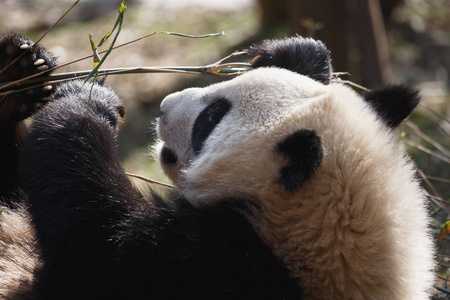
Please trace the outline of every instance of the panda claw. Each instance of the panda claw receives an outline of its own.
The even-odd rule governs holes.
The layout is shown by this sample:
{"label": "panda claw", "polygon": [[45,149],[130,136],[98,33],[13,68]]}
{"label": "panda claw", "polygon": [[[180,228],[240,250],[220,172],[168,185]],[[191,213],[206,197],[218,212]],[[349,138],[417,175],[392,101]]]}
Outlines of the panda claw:
{"label": "panda claw", "polygon": [[46,65],[42,65],[38,67],[37,70],[40,71],[44,71],[49,69],[50,68]]}
{"label": "panda claw", "polygon": [[45,60],[41,58],[41,59],[36,60],[34,63],[35,66],[41,65],[45,63]]}
{"label": "panda claw", "polygon": [[22,44],[19,48],[23,50],[29,49],[30,46],[27,44]]}
{"label": "panda claw", "polygon": [[50,85],[46,85],[48,86],[44,86],[42,89],[42,91],[46,92],[51,90],[54,88]]}

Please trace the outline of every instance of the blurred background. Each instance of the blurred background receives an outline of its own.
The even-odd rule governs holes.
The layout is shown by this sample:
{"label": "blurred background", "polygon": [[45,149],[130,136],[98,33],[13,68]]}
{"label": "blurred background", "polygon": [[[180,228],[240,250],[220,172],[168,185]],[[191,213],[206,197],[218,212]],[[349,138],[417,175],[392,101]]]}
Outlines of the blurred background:
{"label": "blurred background", "polygon": [[[263,39],[278,38],[298,34],[322,40],[331,51],[334,71],[350,73],[341,77],[371,89],[387,83],[410,83],[421,90],[423,102],[410,120],[398,131],[416,162],[430,201],[430,211],[436,236],[449,219],[450,209],[450,110],[450,0],[235,0],[219,1],[197,0],[128,0],[124,23],[117,45],[156,31],[171,31],[197,35],[225,31],[225,36],[202,39],[193,39],[164,35],[156,35],[113,51],[101,68],[164,66],[198,66],[212,63],[236,50],[240,50]],[[191,86],[203,86],[226,79],[210,76],[163,74],[108,76],[107,83],[126,101],[127,115],[120,134],[120,154],[127,171],[163,181],[167,180],[151,158],[149,148],[155,136],[151,123],[159,114],[159,102],[169,93]],[[91,54],[88,34],[92,33],[97,42],[112,28],[117,16],[119,0],[82,0],[41,42],[64,63]],[[73,4],[75,0],[2,0],[0,15],[0,35],[14,31],[36,40]],[[450,244],[444,237],[439,244],[440,280],[437,284],[442,292],[435,297],[446,299]],[[86,60],[64,68],[58,72],[93,69],[92,61]]]}

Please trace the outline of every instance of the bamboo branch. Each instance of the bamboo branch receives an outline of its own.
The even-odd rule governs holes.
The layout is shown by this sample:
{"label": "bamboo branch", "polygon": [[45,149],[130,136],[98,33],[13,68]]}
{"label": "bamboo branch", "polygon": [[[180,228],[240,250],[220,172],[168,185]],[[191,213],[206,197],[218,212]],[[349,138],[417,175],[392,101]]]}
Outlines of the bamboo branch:
{"label": "bamboo branch", "polygon": [[[131,74],[154,73],[177,73],[199,75],[206,74],[224,77],[232,77],[237,76],[251,69],[251,65],[248,63],[222,63],[227,59],[244,54],[243,52],[235,52],[222,59],[215,63],[204,66],[190,66],[168,67],[145,67],[104,69],[98,70],[98,76]],[[86,78],[90,74],[92,70],[87,70],[81,71],[47,75],[48,76],[37,75],[31,76],[21,80],[10,82],[0,83],[1,96],[20,92],[42,86],[60,83],[61,82],[74,79]],[[48,73],[48,71],[44,73],[44,75]]]}

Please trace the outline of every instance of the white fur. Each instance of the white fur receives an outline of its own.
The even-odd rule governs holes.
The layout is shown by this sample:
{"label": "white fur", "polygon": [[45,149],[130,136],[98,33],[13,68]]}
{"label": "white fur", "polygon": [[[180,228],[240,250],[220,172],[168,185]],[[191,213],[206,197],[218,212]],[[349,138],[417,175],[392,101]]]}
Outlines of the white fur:
{"label": "white fur", "polygon": [[[283,69],[261,68],[247,73],[233,80],[200,89],[190,89],[168,96],[161,105],[163,113],[158,126],[161,148],[164,144],[178,155],[177,165],[162,165],[167,174],[187,197],[202,202],[227,196],[247,196],[260,208],[251,221],[261,237],[285,263],[304,289],[306,299],[427,299],[433,278],[433,249],[428,227],[425,199],[414,175],[412,165],[395,133],[383,125],[364,101],[351,90],[339,84],[323,85],[308,78]],[[320,167],[314,176],[292,194],[279,183],[280,170],[287,163],[285,158],[275,151],[276,145],[291,133],[304,128],[314,129],[321,139],[324,156]],[[222,96],[232,102],[232,108],[207,139],[201,153],[196,157],[191,148],[192,127],[197,116],[210,102]]]}

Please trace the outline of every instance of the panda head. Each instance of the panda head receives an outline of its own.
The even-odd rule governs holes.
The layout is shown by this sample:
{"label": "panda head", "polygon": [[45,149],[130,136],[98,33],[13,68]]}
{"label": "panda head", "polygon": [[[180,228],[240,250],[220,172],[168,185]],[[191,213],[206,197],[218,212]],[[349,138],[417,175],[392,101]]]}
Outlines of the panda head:
{"label": "panda head", "polygon": [[406,118],[418,103],[417,93],[404,86],[394,86],[368,93],[363,98],[343,85],[331,82],[332,71],[329,53],[323,43],[300,37],[268,41],[247,50],[254,58],[252,64],[255,69],[232,80],[202,88],[192,88],[166,96],[161,105],[161,114],[157,127],[159,142],[156,147],[159,160],[165,172],[186,197],[195,201],[214,201],[228,197],[245,197],[249,199],[276,198],[291,198],[299,194],[307,182],[312,182],[317,173],[328,174],[332,169],[339,168],[339,158],[350,148],[361,148],[354,153],[364,156],[377,150],[377,145],[372,142],[374,136],[386,135]]}

